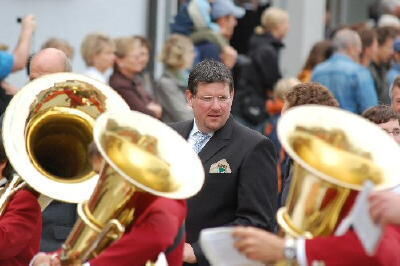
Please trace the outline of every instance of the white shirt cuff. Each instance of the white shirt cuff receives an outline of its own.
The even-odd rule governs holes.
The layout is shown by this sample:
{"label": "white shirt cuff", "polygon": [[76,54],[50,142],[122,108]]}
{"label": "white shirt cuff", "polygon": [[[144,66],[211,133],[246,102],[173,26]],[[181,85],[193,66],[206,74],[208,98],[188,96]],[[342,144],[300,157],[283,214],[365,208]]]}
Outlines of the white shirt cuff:
{"label": "white shirt cuff", "polygon": [[305,239],[299,238],[298,240],[297,238],[296,248],[297,262],[298,262],[300,266],[305,266],[309,265],[307,263],[306,251],[305,244]]}

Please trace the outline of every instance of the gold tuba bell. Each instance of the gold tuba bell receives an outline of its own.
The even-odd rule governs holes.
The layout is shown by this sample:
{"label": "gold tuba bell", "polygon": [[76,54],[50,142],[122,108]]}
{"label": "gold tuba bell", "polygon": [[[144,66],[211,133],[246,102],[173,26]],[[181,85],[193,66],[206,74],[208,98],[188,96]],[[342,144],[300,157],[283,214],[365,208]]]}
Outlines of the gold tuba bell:
{"label": "gold tuba bell", "polygon": [[121,237],[126,227],[134,222],[135,202],[135,192],[144,192],[163,197],[175,199],[184,199],[196,194],[202,187],[204,180],[204,173],[202,163],[189,144],[176,132],[160,121],[142,113],[132,111],[121,113],[105,113],[97,119],[94,129],[94,139],[97,148],[104,160],[98,184],[90,199],[82,204],[78,205],[79,218],[64,245],[60,258],[63,265],[73,265],[85,262],[97,256],[114,241]]}
{"label": "gold tuba bell", "polygon": [[[121,97],[110,87],[100,82],[82,75],[70,73],[58,73],[41,77],[27,84],[14,96],[6,110],[2,127],[2,134],[4,146],[7,156],[18,176],[11,182],[7,193],[3,193],[1,208],[5,208],[9,197],[26,182],[30,187],[49,198],[72,203],[79,203],[89,198],[98,180],[98,176],[93,170],[88,157],[88,148],[93,139],[93,127],[95,119],[105,111],[128,111],[129,107]],[[15,184],[14,188],[11,184]]]}
{"label": "gold tuba bell", "polygon": [[392,188],[399,183],[398,176],[400,172],[400,165],[397,160],[400,156],[400,150],[398,145],[389,135],[376,125],[359,116],[346,111],[331,107],[310,105],[291,108],[283,114],[278,124],[278,135],[283,147],[294,162],[294,169],[288,197],[285,206],[278,210],[277,219],[284,234],[291,237],[312,238],[316,236],[323,236],[332,235],[340,222],[347,215],[358,192],[366,180],[373,181],[377,190]]}

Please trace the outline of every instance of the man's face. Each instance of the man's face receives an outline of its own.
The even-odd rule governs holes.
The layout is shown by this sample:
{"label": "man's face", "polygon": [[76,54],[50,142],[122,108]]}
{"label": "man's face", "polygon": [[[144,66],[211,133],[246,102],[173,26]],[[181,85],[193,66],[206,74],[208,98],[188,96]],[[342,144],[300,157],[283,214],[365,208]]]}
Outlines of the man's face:
{"label": "man's face", "polygon": [[399,144],[400,144],[400,125],[398,120],[396,119],[394,120],[389,120],[388,122],[379,124],[377,125],[380,127],[393,137],[394,140]]}
{"label": "man's face", "polygon": [[222,18],[217,19],[217,23],[218,23],[221,29],[221,32],[224,37],[229,40],[231,39],[234,32],[234,28],[236,27],[237,23],[237,19],[236,17],[232,15],[227,15],[229,16],[220,17]]}
{"label": "man's face", "polygon": [[213,83],[198,83],[196,96],[189,91],[187,91],[187,96],[189,104],[193,109],[195,120],[196,118],[197,127],[203,132],[208,133],[217,131],[224,126],[230,115],[231,108],[232,104],[233,94],[229,92],[229,84],[222,82],[217,82]]}
{"label": "man's face", "polygon": [[375,37],[370,47],[367,48],[368,53],[370,57],[370,58],[374,59],[375,58],[377,53],[378,53],[378,42],[376,38]]}
{"label": "man's face", "polygon": [[379,59],[379,63],[389,63],[389,62],[391,59],[394,52],[393,47],[394,38],[387,38],[387,40],[379,48],[378,57]]}
{"label": "man's face", "polygon": [[398,87],[394,87],[392,93],[392,99],[391,105],[394,110],[398,113],[400,113],[400,88]]}

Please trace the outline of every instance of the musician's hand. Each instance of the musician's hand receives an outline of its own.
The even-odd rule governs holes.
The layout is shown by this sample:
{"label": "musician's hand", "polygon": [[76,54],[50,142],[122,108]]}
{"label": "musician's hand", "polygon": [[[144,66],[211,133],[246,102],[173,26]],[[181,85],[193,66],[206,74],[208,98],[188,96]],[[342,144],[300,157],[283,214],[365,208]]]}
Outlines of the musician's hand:
{"label": "musician's hand", "polygon": [[233,237],[235,238],[235,247],[248,258],[266,263],[266,264],[284,259],[284,254],[285,240],[273,234],[263,230],[257,228],[251,227],[236,227],[233,233]]}
{"label": "musician's hand", "polygon": [[194,251],[192,247],[189,243],[185,243],[184,245],[183,260],[184,262],[191,263],[196,263],[197,261],[196,257],[194,253]]}
{"label": "musician's hand", "polygon": [[400,195],[393,192],[383,191],[381,192],[376,192],[372,193],[369,197],[370,209],[370,214],[375,223],[384,225],[389,224],[400,224],[400,210],[398,207],[400,203]]}
{"label": "musician's hand", "polygon": [[61,264],[59,258],[53,255],[44,253],[39,253],[33,258],[32,265],[33,266],[61,266]]}

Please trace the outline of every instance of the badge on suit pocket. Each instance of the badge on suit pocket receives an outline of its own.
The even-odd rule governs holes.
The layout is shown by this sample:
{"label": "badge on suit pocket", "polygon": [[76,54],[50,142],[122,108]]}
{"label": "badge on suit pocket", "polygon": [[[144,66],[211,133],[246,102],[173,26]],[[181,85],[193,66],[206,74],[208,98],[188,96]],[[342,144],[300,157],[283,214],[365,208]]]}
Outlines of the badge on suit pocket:
{"label": "badge on suit pocket", "polygon": [[232,172],[229,164],[226,159],[223,159],[215,163],[210,166],[209,173],[230,173]]}

